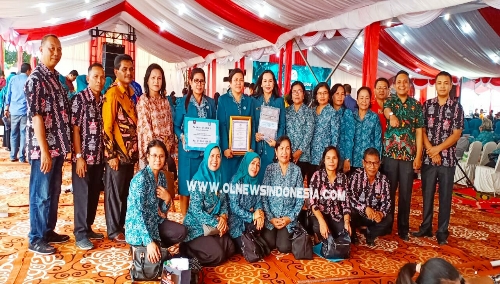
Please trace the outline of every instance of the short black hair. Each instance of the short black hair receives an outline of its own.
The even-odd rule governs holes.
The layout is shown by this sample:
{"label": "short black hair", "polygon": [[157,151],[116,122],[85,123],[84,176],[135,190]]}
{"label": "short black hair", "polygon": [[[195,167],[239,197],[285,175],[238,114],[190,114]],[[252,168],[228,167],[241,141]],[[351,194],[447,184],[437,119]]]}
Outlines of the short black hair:
{"label": "short black hair", "polygon": [[77,70],[73,70],[69,72],[69,74],[74,76],[77,77],[79,75]]}
{"label": "short black hair", "polygon": [[[292,148],[292,143],[290,139],[287,135],[283,135],[276,140],[275,145],[275,150],[277,150],[284,141],[288,141],[290,145],[291,150]],[[290,155],[290,162],[294,161],[293,160],[293,155]],[[277,160],[276,153],[274,159],[275,160]]]}
{"label": "short black hair", "polygon": [[165,153],[165,156],[169,156],[169,153],[165,144],[161,140],[157,139],[153,139],[148,143],[147,148],[146,154],[148,154],[150,153],[150,149],[154,147],[159,147],[163,149]]}
{"label": "short black hair", "polygon": [[239,68],[235,68],[234,70],[233,68],[229,75],[229,82],[233,82],[232,81],[233,76],[239,73],[240,75],[241,73],[243,77],[245,76],[244,72]]}
{"label": "short black hair", "polygon": [[292,95],[292,91],[294,86],[299,85],[302,89],[304,97],[303,104],[308,105],[309,101],[309,98],[307,94],[306,93],[305,85],[300,81],[297,81],[293,82],[290,88],[290,90],[288,94],[285,99],[289,105],[293,105]]}
{"label": "short black hair", "polygon": [[116,56],[114,60],[114,68],[115,70],[119,70],[121,65],[121,62],[124,61],[131,61],[133,64],[133,60],[131,56],[127,54],[121,54],[117,56]]}
{"label": "short black hair", "polygon": [[395,77],[396,79],[399,75],[403,74],[407,76],[409,79],[409,73],[407,71],[401,70],[398,72],[397,73]]}
{"label": "short black hair", "polygon": [[436,76],[435,79],[436,81],[438,77],[441,76],[445,76],[449,77],[450,81],[450,83],[453,83],[453,78],[451,74],[445,71],[443,71],[439,72]]}
{"label": "short black hair", "polygon": [[375,88],[377,84],[377,83],[383,81],[381,82],[385,82],[386,83],[388,88],[389,88],[390,84],[388,80],[388,79],[381,77],[377,79],[376,80],[374,86]]}
{"label": "short black hair", "polygon": [[[102,64],[96,62],[96,63],[91,64],[88,69],[88,73],[92,72],[91,71],[94,67],[98,67],[104,70],[104,68]],[[74,69],[72,72],[75,71]],[[78,76],[77,74],[76,76]],[[70,73],[71,75],[71,72]]]}
{"label": "short black hair", "polygon": [[363,155],[363,159],[366,159],[367,156],[371,155],[379,157],[380,160],[380,153],[376,148],[370,147],[365,150]]}
{"label": "short black hair", "polygon": [[23,73],[27,73],[30,69],[31,71],[31,65],[28,63],[22,63],[20,72]]}
{"label": "short black hair", "polygon": [[43,45],[48,38],[52,37],[56,39],[58,39],[58,37],[56,35],[52,34],[48,34],[44,36],[41,41],[41,46],[43,46]]}
{"label": "short black hair", "polygon": [[346,94],[350,94],[352,90],[352,89],[350,84],[345,84],[343,85],[344,89],[344,90]]}

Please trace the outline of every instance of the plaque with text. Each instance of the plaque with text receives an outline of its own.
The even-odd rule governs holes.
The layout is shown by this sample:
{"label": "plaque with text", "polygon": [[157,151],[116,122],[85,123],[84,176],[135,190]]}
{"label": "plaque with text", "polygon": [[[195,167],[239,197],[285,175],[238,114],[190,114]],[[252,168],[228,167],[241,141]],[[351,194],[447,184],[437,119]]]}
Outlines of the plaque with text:
{"label": "plaque with text", "polygon": [[219,144],[219,121],[210,119],[185,117],[184,120],[184,128],[185,150],[204,151],[207,146],[212,143],[216,143]]}
{"label": "plaque with text", "polygon": [[251,117],[247,116],[231,116],[230,119],[229,145],[229,148],[233,151],[233,155],[243,155],[251,149],[251,130],[252,124]]}
{"label": "plaque with text", "polygon": [[267,106],[261,106],[260,119],[259,118],[258,133],[263,134],[265,140],[270,139],[275,140],[277,135],[280,112],[280,109],[278,108]]}

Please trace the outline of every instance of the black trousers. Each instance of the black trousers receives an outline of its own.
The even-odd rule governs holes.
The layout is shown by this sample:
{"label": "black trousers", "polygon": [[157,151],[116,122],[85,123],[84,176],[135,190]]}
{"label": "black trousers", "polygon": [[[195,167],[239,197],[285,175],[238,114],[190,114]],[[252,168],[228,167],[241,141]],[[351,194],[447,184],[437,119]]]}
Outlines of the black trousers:
{"label": "black trousers", "polygon": [[390,184],[391,202],[391,213],[394,217],[395,205],[395,200],[396,190],[399,188],[398,210],[397,221],[398,235],[402,237],[408,235],[409,231],[409,218],[414,174],[413,165],[413,161],[405,161],[384,157],[384,171],[385,171]]}
{"label": "black trousers", "polygon": [[108,238],[113,239],[119,234],[124,232],[124,227],[127,204],[127,199],[129,191],[130,183],[134,173],[134,164],[120,164],[118,171],[116,171],[110,168],[107,162],[105,168],[106,170],[105,177],[105,215]]}
{"label": "black trousers", "polygon": [[[343,216],[340,221],[336,221],[332,219],[330,215],[324,214],[323,213],[323,217],[327,225],[330,232],[335,239],[344,229],[344,223]],[[318,220],[314,214],[312,217],[313,224],[313,228],[314,232],[320,241],[324,239],[320,231],[320,225]]]}
{"label": "black trousers", "polygon": [[271,250],[276,249],[282,253],[288,253],[292,251],[292,243],[290,239],[290,234],[285,226],[284,228],[278,230],[278,229],[274,228],[271,230],[263,227],[261,235],[266,242],[268,246]]}
{"label": "black trousers", "polygon": [[158,225],[159,233],[162,245],[162,246],[167,248],[183,241],[187,234],[187,230],[185,226],[176,222],[168,220],[164,220],[161,224]]}
{"label": "black trousers", "polygon": [[98,205],[99,197],[102,186],[102,180],[104,168],[104,164],[92,165],[88,165],[86,175],[82,178],[79,177],[76,172],[76,163],[72,163],[72,182],[74,202],[74,233],[76,241],[79,241],[87,237],[87,233],[92,231],[92,225],[94,222]]}
{"label": "black trousers", "polygon": [[434,198],[436,190],[436,184],[439,184],[439,202],[438,225],[436,236],[439,240],[446,240],[449,234],[448,229],[450,217],[455,167],[434,166],[430,165],[422,165],[422,183],[423,205],[423,220],[419,231],[432,232],[432,227],[434,203]]}
{"label": "black trousers", "polygon": [[363,226],[367,226],[367,239],[373,240],[377,237],[386,235],[390,234],[392,230],[393,220],[393,215],[390,213],[388,214],[378,223],[363,216],[359,214],[359,212],[355,210],[351,214],[351,228],[353,236],[356,234],[356,229],[357,229]]}
{"label": "black trousers", "polygon": [[235,252],[235,247],[233,242],[229,235],[230,234],[224,234],[221,238],[219,235],[207,236],[201,236],[181,245],[181,251],[189,257],[196,257],[202,266],[213,267],[217,266],[221,264],[230,258]]}

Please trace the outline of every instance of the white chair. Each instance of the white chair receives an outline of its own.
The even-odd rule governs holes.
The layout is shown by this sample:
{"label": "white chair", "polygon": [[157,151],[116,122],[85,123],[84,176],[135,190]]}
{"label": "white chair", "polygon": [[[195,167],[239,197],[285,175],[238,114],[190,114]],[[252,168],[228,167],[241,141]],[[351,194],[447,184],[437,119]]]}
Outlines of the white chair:
{"label": "white chair", "polygon": [[487,164],[489,161],[488,155],[492,152],[497,148],[497,144],[494,142],[489,142],[484,145],[480,160],[479,165],[483,166]]}
{"label": "white chair", "polygon": [[500,158],[499,158],[494,168],[483,166],[480,165],[476,167],[474,185],[477,191],[482,192],[493,193],[495,197],[497,192],[500,192]]}
{"label": "white chair", "polygon": [[474,141],[470,146],[469,151],[465,153],[462,159],[458,162],[454,177],[454,182],[462,185],[469,186],[473,186],[475,171],[476,167],[478,164],[481,152],[482,143],[478,141]]}

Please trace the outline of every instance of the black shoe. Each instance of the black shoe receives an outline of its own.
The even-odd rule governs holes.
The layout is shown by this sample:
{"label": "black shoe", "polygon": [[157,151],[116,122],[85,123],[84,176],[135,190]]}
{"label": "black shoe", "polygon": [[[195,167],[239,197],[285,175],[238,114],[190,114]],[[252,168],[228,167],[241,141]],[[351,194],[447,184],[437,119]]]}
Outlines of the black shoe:
{"label": "black shoe", "polygon": [[415,237],[433,237],[433,235],[431,231],[419,231],[417,232],[412,232],[411,234]]}
{"label": "black shoe", "polygon": [[355,245],[358,245],[359,244],[359,240],[356,235],[356,233],[353,233],[353,236],[351,238],[351,243]]}
{"label": "black shoe", "polygon": [[16,162],[19,160],[16,158],[14,159],[10,159],[11,162]]}
{"label": "black shoe", "polygon": [[371,247],[375,246],[375,244],[374,239],[366,239],[366,244]]}
{"label": "black shoe", "polygon": [[100,233],[96,233],[96,232],[91,231],[87,233],[87,237],[92,240],[92,239],[95,240],[99,240],[104,239],[104,234]]}
{"label": "black shoe", "polygon": [[404,241],[409,241],[409,237],[408,234],[403,234],[398,236]]}
{"label": "black shoe", "polygon": [[69,241],[70,237],[67,235],[62,235],[58,234],[53,231],[50,231],[47,233],[46,240],[49,243],[64,243]]}
{"label": "black shoe", "polygon": [[34,244],[29,244],[29,251],[31,251],[39,254],[46,255],[54,254],[56,251],[56,249],[52,246],[50,245],[46,242],[42,240],[41,240]]}
{"label": "black shoe", "polygon": [[448,244],[447,240],[445,239],[438,239],[437,241],[439,245],[444,245]]}

